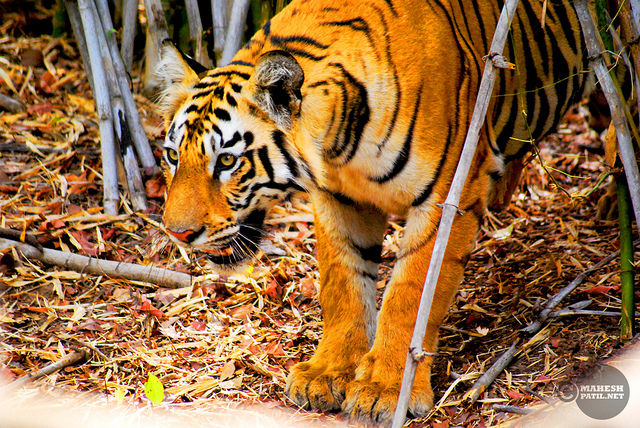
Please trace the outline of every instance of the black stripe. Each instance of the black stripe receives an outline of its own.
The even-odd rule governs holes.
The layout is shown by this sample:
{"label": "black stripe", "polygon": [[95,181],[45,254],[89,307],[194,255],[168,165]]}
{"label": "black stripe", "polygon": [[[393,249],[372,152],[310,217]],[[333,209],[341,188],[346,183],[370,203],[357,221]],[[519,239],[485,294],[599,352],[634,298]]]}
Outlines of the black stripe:
{"label": "black stripe", "polygon": [[250,74],[245,73],[236,71],[220,71],[209,74],[209,77],[228,76],[238,76],[246,80],[247,80],[251,77]]}
{"label": "black stripe", "polygon": [[422,204],[430,195],[436,182],[442,175],[441,171],[446,160],[448,152],[450,148],[451,132],[451,127],[449,127],[448,133],[446,141],[446,145],[443,151],[438,165],[433,175],[433,177],[430,181],[425,187],[417,198],[416,197],[412,203],[412,206],[418,206]]}
{"label": "black stripe", "polygon": [[211,94],[212,90],[213,89],[208,89],[210,90],[201,91],[197,93],[192,96],[192,99],[197,99],[205,97]]}
{"label": "black stripe", "polygon": [[236,131],[231,139],[227,141],[222,144],[222,148],[229,148],[233,146],[238,142],[242,140],[242,138],[239,133],[239,132]]}
{"label": "black stripe", "polygon": [[295,162],[288,151],[284,148],[284,135],[281,131],[277,130],[272,133],[273,142],[285,158],[285,161],[289,170],[294,177],[298,177],[299,173],[298,174],[298,169]]}
{"label": "black stripe", "polygon": [[242,88],[242,86],[236,83],[231,83],[231,87],[234,92],[239,93],[241,92]]}
{"label": "black stripe", "polygon": [[215,116],[219,119],[223,121],[230,121],[230,119],[231,119],[229,114],[226,110],[219,108],[215,108],[214,111]]}
{"label": "black stripe", "polygon": [[293,55],[295,55],[309,59],[317,62],[322,60],[326,58],[326,55],[319,56],[315,55],[312,54],[306,51],[288,46],[285,47],[286,51],[287,51]]}
{"label": "black stripe", "polygon": [[244,153],[243,158],[249,162],[251,166],[246,172],[243,176],[241,176],[238,182],[239,185],[243,183],[248,180],[252,180],[255,176],[255,166],[254,157],[255,153],[253,150],[249,150]]}
{"label": "black stripe", "polygon": [[222,100],[224,96],[224,88],[222,87],[216,87],[214,91],[214,97],[220,100]]}
{"label": "black stripe", "polygon": [[380,183],[383,183],[392,179],[399,174],[408,162],[411,149],[411,144],[416,121],[420,107],[422,87],[421,86],[417,93],[417,99],[415,103],[414,111],[412,117],[407,133],[403,147],[393,163],[393,169],[383,176],[370,178],[370,180]]}
{"label": "black stripe", "polygon": [[392,2],[392,0],[385,0],[389,8],[393,15],[397,17],[398,15],[397,11],[396,11],[394,6]]}
{"label": "black stripe", "polygon": [[258,155],[265,171],[269,177],[272,182],[274,179],[274,172],[273,167],[269,158],[268,150],[268,146],[263,146],[258,149]]}
{"label": "black stripe", "polygon": [[233,96],[231,94],[227,93],[226,98],[227,103],[233,107],[235,107],[237,106],[237,102]]}
{"label": "black stripe", "polygon": [[300,43],[306,45],[313,46],[320,49],[326,49],[330,46],[322,43],[312,38],[305,36],[298,35],[286,36],[277,36],[273,35],[275,36],[271,36],[270,40],[274,45],[279,46],[286,46],[290,43]]}
{"label": "black stripe", "polygon": [[329,192],[332,196],[334,198],[340,203],[344,205],[350,206],[354,206],[355,205],[355,201],[347,196],[339,192],[334,192],[336,193]]}
{"label": "black stripe", "polygon": [[210,81],[201,80],[201,81],[197,83],[192,87],[195,89],[202,89],[209,88],[212,84],[212,82]]}
{"label": "black stripe", "polygon": [[271,21],[268,21],[263,25],[262,30],[265,37],[267,37],[270,35],[271,31]]}
{"label": "black stripe", "polygon": [[355,31],[361,31],[367,34],[370,34],[370,29],[366,21],[363,18],[359,17],[354,19],[339,21],[330,21],[322,23],[321,25],[336,26],[340,26],[349,27]]}
{"label": "black stripe", "polygon": [[245,150],[249,148],[253,143],[254,141],[254,137],[252,132],[246,131],[243,136],[245,143]]}
{"label": "black stripe", "polygon": [[185,111],[186,114],[191,113],[198,110],[199,108],[199,106],[195,104],[190,104]]}
{"label": "black stripe", "polygon": [[353,246],[358,252],[361,258],[366,261],[376,263],[380,263],[382,260],[381,254],[382,252],[382,245],[377,244],[369,247],[361,247],[353,243]]}
{"label": "black stripe", "polygon": [[238,60],[228,63],[230,64],[227,65],[237,65],[242,66],[253,67],[256,65],[254,64],[249,62]]}

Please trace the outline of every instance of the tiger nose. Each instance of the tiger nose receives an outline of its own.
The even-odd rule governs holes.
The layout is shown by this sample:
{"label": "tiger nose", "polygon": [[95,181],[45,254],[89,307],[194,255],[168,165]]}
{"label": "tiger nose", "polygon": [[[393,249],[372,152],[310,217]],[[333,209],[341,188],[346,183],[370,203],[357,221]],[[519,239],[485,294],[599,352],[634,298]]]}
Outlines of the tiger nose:
{"label": "tiger nose", "polygon": [[191,243],[199,236],[203,233],[205,227],[203,227],[197,231],[190,230],[182,231],[183,232],[167,229],[167,232],[179,240],[186,243]]}

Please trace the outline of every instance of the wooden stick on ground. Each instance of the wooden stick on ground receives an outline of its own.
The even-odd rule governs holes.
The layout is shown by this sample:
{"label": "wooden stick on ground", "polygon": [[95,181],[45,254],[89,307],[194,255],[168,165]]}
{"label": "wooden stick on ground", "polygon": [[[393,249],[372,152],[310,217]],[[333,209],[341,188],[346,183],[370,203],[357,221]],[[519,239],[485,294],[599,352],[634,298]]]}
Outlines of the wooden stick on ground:
{"label": "wooden stick on ground", "polygon": [[40,250],[29,244],[8,239],[0,238],[0,249],[14,247],[20,251],[26,258],[38,260],[46,264],[58,266],[68,269],[92,274],[123,278],[129,280],[146,282],[169,288],[181,288],[193,285],[195,279],[187,274],[150,266],[91,258],[76,254],[45,248]]}
{"label": "wooden stick on ground", "polygon": [[10,97],[0,93],[0,108],[8,111],[13,113],[17,113],[25,110],[26,109],[23,103]]}
{"label": "wooden stick on ground", "polygon": [[21,386],[29,382],[34,381],[54,373],[66,367],[84,361],[89,357],[90,353],[84,350],[78,350],[66,355],[66,356],[53,363],[49,364],[41,369],[26,375],[13,382],[12,386]]}
{"label": "wooden stick on ground", "polygon": [[502,58],[501,54],[505,44],[511,21],[515,13],[519,0],[507,0],[502,10],[493,38],[489,53],[490,57],[486,62],[471,120],[458,165],[446,199],[443,205],[442,214],[438,228],[436,239],[422,293],[413,334],[407,355],[399,397],[392,423],[392,428],[399,428],[404,425],[418,362],[429,354],[422,349],[429,316],[441,267],[454,218],[459,211],[458,206],[462,192],[475,152],[488,108],[497,72],[493,59]]}

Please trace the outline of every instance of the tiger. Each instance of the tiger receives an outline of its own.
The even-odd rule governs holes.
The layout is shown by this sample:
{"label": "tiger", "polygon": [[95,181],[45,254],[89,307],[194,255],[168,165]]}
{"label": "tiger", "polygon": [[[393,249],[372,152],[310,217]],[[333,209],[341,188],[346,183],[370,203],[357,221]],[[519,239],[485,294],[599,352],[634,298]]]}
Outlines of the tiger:
{"label": "tiger", "polygon": [[[284,392],[299,406],[320,411],[340,411],[353,419],[389,425],[396,407],[404,366],[441,213],[463,145],[488,52],[503,1],[435,0],[294,0],[260,29],[226,66],[207,71],[184,55],[170,42],[164,42],[157,71],[164,89],[159,104],[166,123],[163,162],[168,189],[162,224],[174,242],[206,254],[214,269],[230,271],[252,260],[264,232],[263,223],[273,205],[306,191],[313,207],[320,287],[318,297],[323,317],[323,334],[313,356],[291,368]],[[430,379],[439,328],[456,293],[487,208],[508,204],[532,142],[552,131],[567,110],[583,97],[589,85],[584,45],[575,11],[568,0],[549,2],[522,0],[514,17],[504,55],[517,66],[514,70],[500,70],[486,121],[461,199],[439,276],[423,345],[426,357],[418,365],[408,411],[410,416],[424,416],[434,405]],[[405,218],[404,234],[379,310],[376,305],[376,286],[384,236],[390,215]]]}

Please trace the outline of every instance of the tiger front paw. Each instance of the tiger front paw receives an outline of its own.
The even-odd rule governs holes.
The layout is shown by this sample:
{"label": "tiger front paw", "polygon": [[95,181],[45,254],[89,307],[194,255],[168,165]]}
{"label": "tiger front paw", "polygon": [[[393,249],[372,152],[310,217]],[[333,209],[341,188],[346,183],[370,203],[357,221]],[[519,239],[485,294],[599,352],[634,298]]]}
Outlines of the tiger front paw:
{"label": "tiger front paw", "polygon": [[347,385],[354,377],[354,366],[338,368],[312,361],[297,364],[292,370],[288,377],[285,392],[297,405],[304,408],[318,410],[323,412],[335,410],[339,410],[345,397]]}
{"label": "tiger front paw", "polygon": [[[377,358],[370,354],[364,357],[356,372],[356,379],[349,384],[345,400],[342,405],[342,410],[353,420],[361,422],[373,422],[382,426],[390,426],[395,412],[403,374],[403,364],[399,364],[381,356]],[[430,369],[428,365],[417,370],[408,410],[412,416],[417,417],[425,415],[433,406],[433,394],[429,379]]]}

